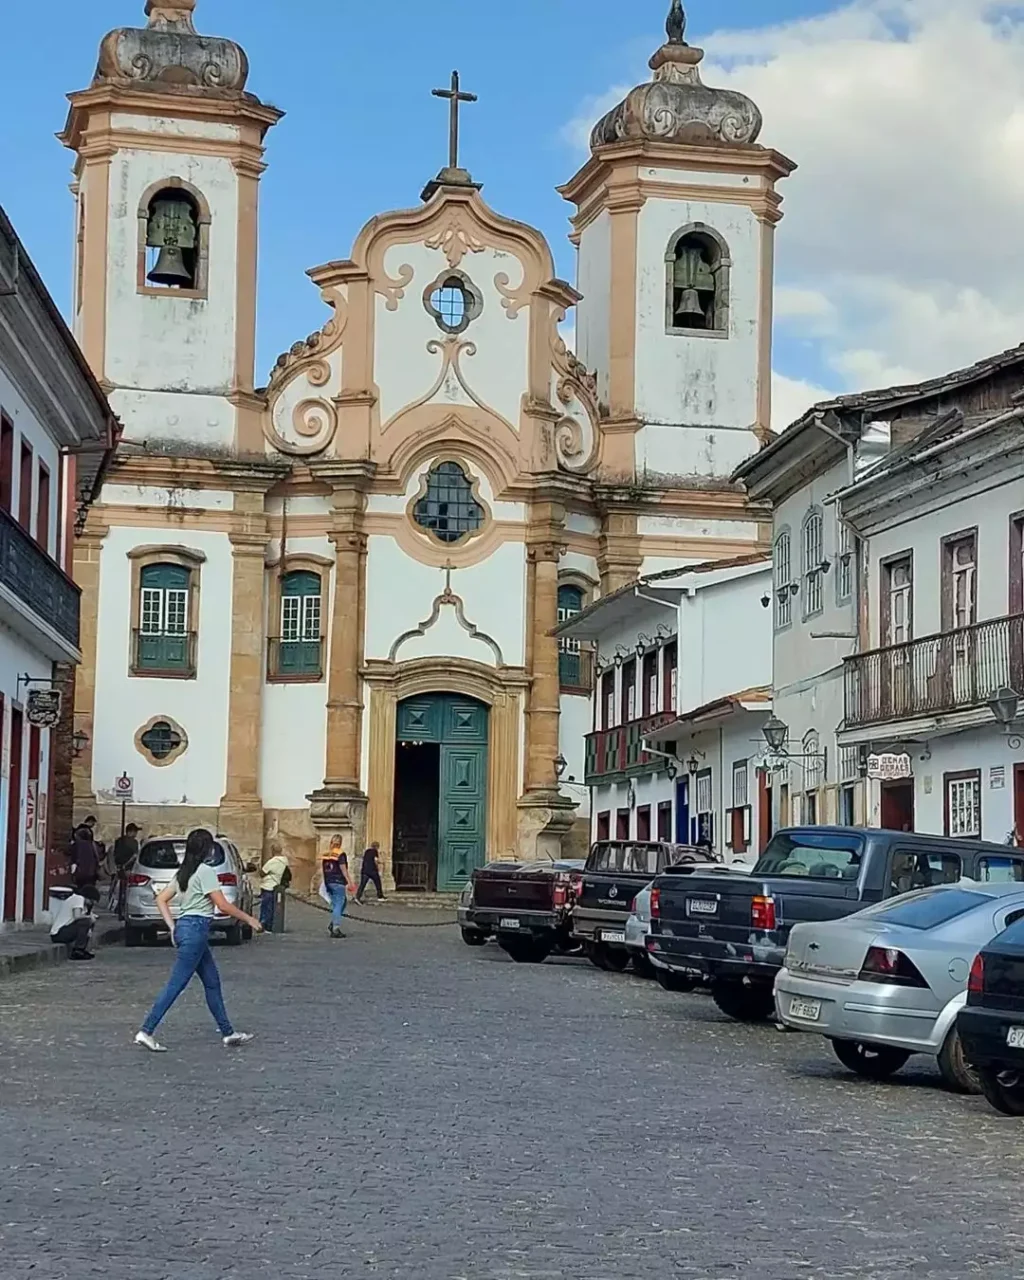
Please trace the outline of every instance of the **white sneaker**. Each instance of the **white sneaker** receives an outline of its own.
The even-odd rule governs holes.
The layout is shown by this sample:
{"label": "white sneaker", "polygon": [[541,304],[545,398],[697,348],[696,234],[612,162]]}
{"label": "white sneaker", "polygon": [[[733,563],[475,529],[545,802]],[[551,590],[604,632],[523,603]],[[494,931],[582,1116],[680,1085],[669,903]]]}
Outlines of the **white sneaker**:
{"label": "white sneaker", "polygon": [[226,1047],[230,1048],[241,1047],[253,1041],[255,1036],[250,1033],[242,1033],[236,1032],[223,1038],[223,1042]]}
{"label": "white sneaker", "polygon": [[161,1044],[151,1035],[140,1030],[136,1035],[134,1039],[134,1044],[144,1047],[153,1052],[160,1053],[167,1052],[166,1047]]}

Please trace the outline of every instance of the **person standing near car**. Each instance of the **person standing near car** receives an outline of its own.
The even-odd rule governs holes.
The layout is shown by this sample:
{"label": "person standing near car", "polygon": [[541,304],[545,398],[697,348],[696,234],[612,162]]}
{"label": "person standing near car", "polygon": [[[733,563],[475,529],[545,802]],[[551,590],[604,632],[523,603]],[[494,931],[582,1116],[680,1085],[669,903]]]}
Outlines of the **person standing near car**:
{"label": "person standing near car", "polygon": [[71,851],[71,861],[73,869],[73,883],[77,890],[85,886],[96,886],[99,878],[100,868],[100,856],[92,832],[92,828],[84,822],[75,832]]}
{"label": "person standing near car", "polygon": [[113,847],[114,877],[112,884],[111,898],[119,919],[123,919],[124,908],[127,885],[127,876],[130,868],[138,858],[139,852],[138,826],[132,822],[126,825],[124,833],[115,840]]}
{"label": "person standing near car", "polygon": [[383,901],[385,897],[382,886],[379,861],[380,853],[378,842],[374,842],[364,852],[362,862],[360,883],[356,898],[357,903],[362,904],[366,888],[371,883],[375,886],[377,901]]}
{"label": "person standing near car", "polygon": [[329,933],[332,938],[341,938],[345,936],[340,927],[346,910],[348,893],[355,893],[356,888],[350,873],[347,856],[344,851],[341,835],[336,835],[331,839],[329,851],[322,859],[323,886],[332,908],[332,912]]}
{"label": "person standing near car", "polygon": [[265,931],[273,930],[277,892],[281,889],[287,889],[291,882],[291,872],[288,859],[279,845],[275,844],[272,848],[272,857],[263,865],[260,882],[260,920]]}
{"label": "person standing near car", "polygon": [[[258,934],[264,932],[260,922],[230,903],[222,892],[217,872],[206,861],[214,847],[213,836],[206,829],[196,829],[189,834],[182,863],[171,883],[156,896],[157,906],[171,934],[175,950],[175,963],[166,986],[155,1002],[135,1037],[135,1043],[154,1052],[167,1051],[154,1037],[160,1023],[194,976],[198,975],[203,987],[208,1007],[221,1033],[224,1045],[232,1049],[249,1043],[253,1035],[234,1031],[224,1004],[219,973],[209,945],[210,927],[216,912],[232,917]],[[171,903],[177,897],[179,901],[177,922],[172,915]]]}

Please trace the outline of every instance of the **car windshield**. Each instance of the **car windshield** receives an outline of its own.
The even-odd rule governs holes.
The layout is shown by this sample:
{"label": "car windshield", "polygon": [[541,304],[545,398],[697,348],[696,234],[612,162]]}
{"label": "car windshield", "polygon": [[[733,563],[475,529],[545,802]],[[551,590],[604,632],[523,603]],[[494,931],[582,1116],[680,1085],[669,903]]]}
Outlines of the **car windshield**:
{"label": "car windshield", "polygon": [[753,872],[753,876],[793,876],[850,880],[856,880],[861,861],[864,845],[863,837],[849,833],[800,831],[784,831],[774,836],[765,851],[758,860]]}
{"label": "car windshield", "polygon": [[929,930],[945,924],[983,904],[991,904],[992,899],[986,895],[956,888],[938,888],[910,894],[901,899],[876,905],[858,914],[862,916],[870,916],[875,922],[898,925],[920,930]]}
{"label": "car windshield", "polygon": [[651,876],[657,874],[671,858],[662,845],[655,844],[624,842],[612,842],[595,846],[587,869],[593,871],[611,871]]}
{"label": "car windshield", "polygon": [[[185,841],[164,839],[148,841],[143,847],[138,860],[140,865],[152,870],[174,870],[180,865],[185,853]],[[210,866],[219,866],[225,863],[225,852],[223,846],[217,842],[204,862]]]}

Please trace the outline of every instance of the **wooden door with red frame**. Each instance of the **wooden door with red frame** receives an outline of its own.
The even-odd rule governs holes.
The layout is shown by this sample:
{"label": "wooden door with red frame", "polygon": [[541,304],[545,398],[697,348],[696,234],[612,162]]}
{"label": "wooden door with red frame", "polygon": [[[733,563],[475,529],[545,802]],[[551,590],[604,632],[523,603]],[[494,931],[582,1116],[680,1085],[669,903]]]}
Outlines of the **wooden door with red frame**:
{"label": "wooden door with red frame", "polygon": [[881,786],[881,805],[880,824],[882,829],[896,831],[914,832],[914,781],[905,781],[883,782]]}
{"label": "wooden door with red frame", "polygon": [[10,764],[7,799],[7,817],[4,888],[4,921],[16,920],[17,902],[17,888],[21,846],[20,835],[21,828],[22,734],[22,712],[16,708],[12,711],[10,745]]}

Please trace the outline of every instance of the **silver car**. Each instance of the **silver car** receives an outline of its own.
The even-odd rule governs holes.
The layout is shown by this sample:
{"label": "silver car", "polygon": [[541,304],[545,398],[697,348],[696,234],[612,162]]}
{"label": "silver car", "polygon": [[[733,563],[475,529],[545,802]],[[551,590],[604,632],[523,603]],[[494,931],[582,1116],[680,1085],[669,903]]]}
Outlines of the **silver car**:
{"label": "silver car", "polygon": [[876,904],[838,921],[796,924],[791,931],[784,965],[775,981],[777,1017],[786,1027],[827,1037],[840,1061],[854,1072],[873,1079],[885,1079],[900,1068],[914,1052],[934,1055],[946,1086],[959,1092],[978,1092],[978,1078],[964,1056],[956,1028],[956,1016],[966,1001],[966,986],[974,957],[995,935],[1024,914],[1024,883],[961,882],[923,889]]}
{"label": "silver car", "polygon": [[[125,912],[125,946],[136,946],[167,933],[155,898],[171,881],[184,857],[186,842],[183,837],[170,835],[145,840],[135,862],[128,870]],[[217,871],[222,891],[229,902],[251,915],[253,910],[253,889],[237,847],[224,836],[215,836],[214,847],[206,862]],[[211,928],[223,933],[228,943],[236,945],[252,937],[252,929],[229,917],[217,914]]]}

